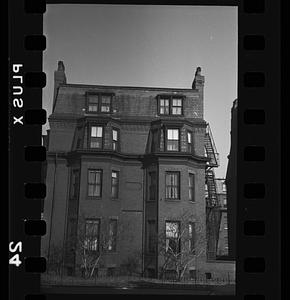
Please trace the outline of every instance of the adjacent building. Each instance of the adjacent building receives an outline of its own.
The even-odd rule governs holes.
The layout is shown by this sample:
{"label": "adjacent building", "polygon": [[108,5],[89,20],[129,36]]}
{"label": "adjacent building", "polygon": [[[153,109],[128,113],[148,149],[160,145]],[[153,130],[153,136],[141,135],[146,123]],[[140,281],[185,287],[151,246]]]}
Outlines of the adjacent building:
{"label": "adjacent building", "polygon": [[227,198],[228,203],[227,207],[228,213],[228,219],[229,251],[229,256],[232,260],[236,258],[236,221],[237,199],[237,157],[238,137],[238,133],[237,129],[238,123],[238,98],[233,103],[231,111],[231,133],[230,131],[231,139],[231,145],[230,152],[228,156],[228,163],[226,176]]}
{"label": "adjacent building", "polygon": [[208,123],[204,120],[203,103],[204,76],[201,75],[201,69],[197,68],[191,89],[171,88],[141,87],[67,84],[64,64],[60,61],[55,76],[55,87],[52,113],[49,118],[50,129],[47,140],[47,167],[46,179],[47,195],[44,205],[44,218],[47,223],[47,233],[42,242],[43,255],[50,261],[56,252],[61,253],[61,264],[68,274],[79,273],[85,266],[84,253],[103,255],[95,271],[110,274],[119,273],[125,267],[133,263],[135,271],[150,277],[160,277],[160,274],[174,272],[174,266],[166,263],[170,252],[186,251],[190,257],[186,271],[188,276],[196,276],[196,272],[217,274],[218,270],[211,271],[206,249],[217,245],[216,235],[211,238],[207,229],[210,223],[207,219],[209,206],[215,207],[211,196],[205,201],[204,188],[208,171],[218,164],[210,164],[216,152],[205,146],[213,143],[208,133]]}
{"label": "adjacent building", "polygon": [[221,218],[219,230],[219,236],[218,243],[217,256],[225,258],[228,257],[229,252],[228,249],[228,224],[227,203],[227,193],[225,179],[223,178],[216,178],[217,195],[219,199],[220,206]]}

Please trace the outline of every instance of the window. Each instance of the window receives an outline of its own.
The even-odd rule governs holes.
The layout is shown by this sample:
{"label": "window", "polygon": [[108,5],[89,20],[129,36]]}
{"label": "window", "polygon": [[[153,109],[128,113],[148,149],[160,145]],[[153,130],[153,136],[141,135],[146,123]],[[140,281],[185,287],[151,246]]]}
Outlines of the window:
{"label": "window", "polygon": [[179,253],[180,251],[180,226],[179,222],[166,221],[166,252],[168,252]]}
{"label": "window", "polygon": [[189,200],[193,202],[195,201],[195,175],[193,174],[189,174]]}
{"label": "window", "polygon": [[151,220],[149,221],[148,221],[147,238],[148,252],[151,253],[155,253],[156,249],[156,225],[155,220]]}
{"label": "window", "polygon": [[111,184],[111,194],[112,198],[118,198],[119,186],[119,172],[117,171],[112,171]]}
{"label": "window", "polygon": [[167,133],[166,138],[167,136],[166,143],[166,147],[167,151],[179,151],[179,129],[166,129]]}
{"label": "window", "polygon": [[159,101],[159,114],[162,115],[169,115],[169,107],[170,109],[169,103],[170,99],[168,98],[160,98]]}
{"label": "window", "polygon": [[98,95],[93,94],[89,94],[88,97],[88,111],[91,112],[95,113],[98,112],[98,108],[99,104]]}
{"label": "window", "polygon": [[113,151],[118,151],[119,149],[119,130],[117,129],[113,129],[112,132],[112,147]]}
{"label": "window", "polygon": [[183,96],[179,96],[173,95],[175,96],[169,95],[159,95],[158,98],[158,111],[159,115],[182,115],[183,113]]}
{"label": "window", "polygon": [[92,113],[110,113],[111,111],[112,94],[94,93],[88,93],[87,96],[87,112]]}
{"label": "window", "polygon": [[166,172],[166,199],[179,199],[180,181],[180,173],[178,172]]}
{"label": "window", "polygon": [[191,152],[190,153],[193,151],[192,142],[192,133],[191,131],[187,131],[187,152]]}
{"label": "window", "polygon": [[226,208],[227,204],[227,200],[226,197],[223,201],[223,204]]}
{"label": "window", "polygon": [[113,252],[117,251],[116,250],[117,238],[117,219],[110,219],[109,224],[109,236],[108,247],[108,251]]}
{"label": "window", "polygon": [[172,98],[172,115],[182,115],[182,98]]}
{"label": "window", "polygon": [[109,95],[101,95],[101,112],[105,113],[109,113],[111,109],[111,96]]}
{"label": "window", "polygon": [[72,171],[71,180],[71,187],[70,198],[72,199],[76,199],[78,196],[79,180],[79,170],[74,170]]}
{"label": "window", "polygon": [[222,191],[225,192],[226,192],[226,185],[225,181],[222,185]]}
{"label": "window", "polygon": [[156,172],[149,172],[149,200],[156,200]]}
{"label": "window", "polygon": [[89,170],[88,173],[88,196],[95,197],[101,197],[102,191],[102,170]]}
{"label": "window", "polygon": [[193,255],[195,252],[195,223],[193,222],[189,222],[188,228],[189,232],[189,250]]}
{"label": "window", "polygon": [[90,129],[90,148],[102,149],[103,145],[103,127],[101,126],[91,126]]}
{"label": "window", "polygon": [[100,220],[98,219],[94,219],[96,220],[86,220],[85,227],[85,239],[84,244],[85,248],[91,251],[99,251],[99,245],[100,225]]}

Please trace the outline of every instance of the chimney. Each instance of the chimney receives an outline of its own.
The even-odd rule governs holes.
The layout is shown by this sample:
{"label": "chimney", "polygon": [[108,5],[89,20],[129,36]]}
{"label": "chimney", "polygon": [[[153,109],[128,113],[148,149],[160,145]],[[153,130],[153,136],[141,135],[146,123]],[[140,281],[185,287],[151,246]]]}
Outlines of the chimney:
{"label": "chimney", "polygon": [[204,76],[201,75],[201,67],[197,67],[195,74],[195,75],[192,85],[192,89],[196,89],[200,91],[202,91],[204,86]]}
{"label": "chimney", "polygon": [[54,110],[58,88],[60,84],[66,84],[66,80],[65,69],[63,62],[64,61],[58,61],[58,67],[56,71],[54,73],[54,87],[53,104],[53,110]]}

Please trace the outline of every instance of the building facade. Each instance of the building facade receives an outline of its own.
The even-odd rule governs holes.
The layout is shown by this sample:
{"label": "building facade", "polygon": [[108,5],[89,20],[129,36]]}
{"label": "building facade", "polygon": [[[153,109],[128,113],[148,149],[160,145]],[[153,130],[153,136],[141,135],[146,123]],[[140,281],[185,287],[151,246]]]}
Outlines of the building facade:
{"label": "building facade", "polygon": [[217,252],[217,256],[220,257],[227,257],[229,253],[228,248],[228,229],[227,198],[227,193],[225,179],[223,178],[216,178],[215,181],[216,181],[217,195],[219,199],[221,215],[221,219],[219,231],[218,247]]}
{"label": "building facade", "polygon": [[57,249],[61,249],[61,265],[70,274],[80,273],[87,261],[82,253],[102,254],[96,270],[102,270],[108,274],[119,273],[124,266],[133,265],[136,272],[153,277],[160,277],[166,265],[166,272],[174,271],[174,264],[167,264],[166,260],[170,252],[174,254],[185,249],[189,255],[185,260],[187,274],[194,277],[197,270],[203,273],[208,271],[207,258],[206,204],[204,191],[206,170],[209,159],[205,154],[205,139],[207,124],[203,115],[203,100],[204,78],[199,67],[196,71],[191,89],[88,85],[67,83],[63,62],[59,62],[55,77],[55,84],[53,110],[49,118],[50,129],[48,137],[46,186],[47,194],[44,205],[44,218],[47,223],[47,233],[42,242],[43,255],[50,261]]}
{"label": "building facade", "polygon": [[231,145],[230,152],[228,156],[228,162],[226,176],[226,180],[228,203],[227,207],[228,211],[228,221],[229,227],[228,231],[229,235],[229,256],[232,260],[236,258],[236,221],[237,199],[237,159],[238,151],[237,153],[238,141],[238,99],[235,99],[231,111]]}

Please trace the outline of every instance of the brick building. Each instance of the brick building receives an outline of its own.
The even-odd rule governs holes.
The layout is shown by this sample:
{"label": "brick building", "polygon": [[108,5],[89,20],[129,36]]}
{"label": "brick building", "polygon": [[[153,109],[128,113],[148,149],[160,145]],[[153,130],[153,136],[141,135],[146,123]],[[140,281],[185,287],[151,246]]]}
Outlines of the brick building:
{"label": "brick building", "polygon": [[221,215],[221,219],[219,231],[218,247],[217,252],[217,256],[222,257],[228,256],[229,253],[228,248],[228,229],[227,208],[227,195],[225,179],[223,178],[217,178],[215,179],[216,183],[217,195],[219,199]]}
{"label": "brick building", "polygon": [[238,152],[237,151],[238,135],[237,131],[238,121],[238,99],[233,101],[233,105],[231,111],[231,145],[230,152],[228,156],[228,162],[226,176],[226,180],[228,203],[227,207],[228,211],[228,221],[229,227],[228,231],[229,237],[228,239],[229,243],[229,256],[232,260],[236,258],[236,221],[237,199],[237,156]]}
{"label": "brick building", "polygon": [[[58,246],[61,250],[62,260],[61,264],[68,273],[80,272],[83,263],[78,243],[84,239],[83,249],[99,253],[103,248],[102,263],[98,268],[110,274],[119,271],[123,264],[135,256],[141,257],[135,268],[138,272],[152,276],[159,276],[165,259],[160,250],[159,237],[163,232],[166,250],[173,248],[172,243],[177,241],[176,237],[182,230],[188,241],[185,247],[194,248],[194,254],[208,248],[207,217],[207,205],[204,192],[206,171],[210,167],[211,153],[208,148],[205,156],[205,144],[212,141],[204,139],[208,134],[208,125],[203,117],[203,99],[204,77],[197,68],[191,89],[88,85],[67,83],[63,62],[59,62],[54,78],[55,82],[53,109],[49,119],[46,184],[47,194],[44,205],[44,218],[47,223],[47,233],[42,242],[43,255],[50,259]],[[207,263],[207,251],[202,251],[199,256],[188,264],[187,273],[193,275],[197,270],[202,273],[211,271]],[[187,220],[181,219],[182,212],[191,212]],[[183,247],[182,236],[177,247]],[[107,240],[106,247],[101,244],[102,240]],[[204,228],[197,232],[195,228]],[[211,245],[216,245],[216,239]]]}

